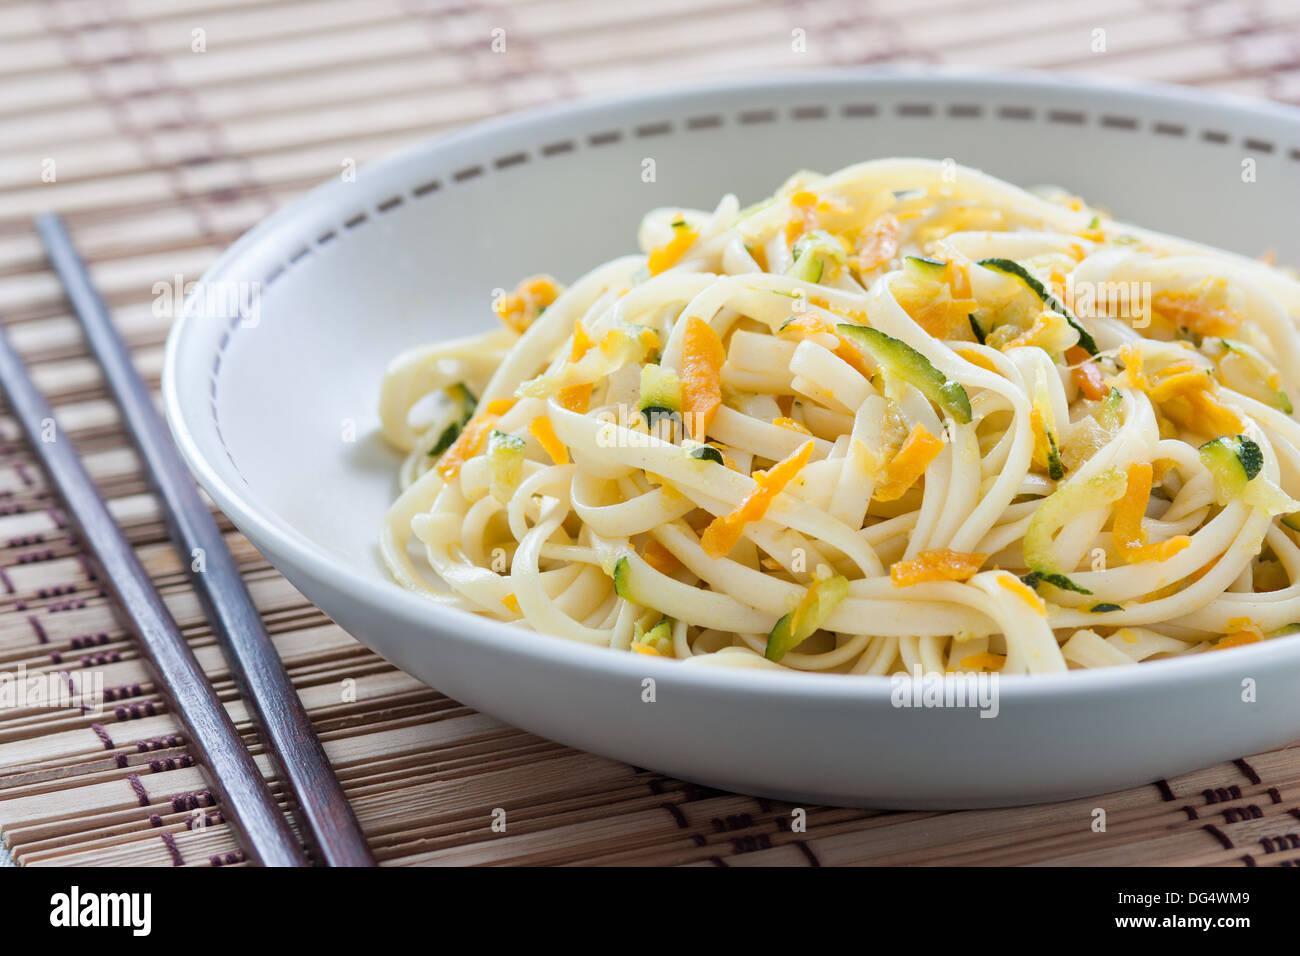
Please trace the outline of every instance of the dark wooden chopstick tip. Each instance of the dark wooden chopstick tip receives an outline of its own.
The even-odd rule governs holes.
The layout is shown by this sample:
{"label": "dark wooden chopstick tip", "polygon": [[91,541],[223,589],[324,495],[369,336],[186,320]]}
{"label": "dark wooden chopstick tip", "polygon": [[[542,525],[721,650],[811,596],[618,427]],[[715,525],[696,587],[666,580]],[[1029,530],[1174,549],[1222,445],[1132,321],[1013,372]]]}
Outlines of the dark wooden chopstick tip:
{"label": "dark wooden chopstick tip", "polygon": [[130,355],[71,240],[61,219],[52,213],[37,217],[36,227],[99,364],[162,504],[173,544],[186,557],[201,548],[206,566],[200,573],[186,560],[192,583],[201,600],[268,751],[293,800],[309,843],[324,864],[340,866],[371,866],[376,865],[360,827],[252,599],[217,524],[204,503],[154,403],[149,389],[136,371]]}
{"label": "dark wooden chopstick tip", "polygon": [[53,411],[35,385],[7,335],[0,329],[0,382],[32,452],[65,504],[65,511],[80,541],[102,572],[101,578],[135,634],[161,692],[182,723],[188,743],[211,778],[211,784],[236,834],[254,860],[269,865],[303,865],[308,860],[229,716],[159,594],[70,443],[57,437],[52,442],[41,439],[42,423],[53,418]]}

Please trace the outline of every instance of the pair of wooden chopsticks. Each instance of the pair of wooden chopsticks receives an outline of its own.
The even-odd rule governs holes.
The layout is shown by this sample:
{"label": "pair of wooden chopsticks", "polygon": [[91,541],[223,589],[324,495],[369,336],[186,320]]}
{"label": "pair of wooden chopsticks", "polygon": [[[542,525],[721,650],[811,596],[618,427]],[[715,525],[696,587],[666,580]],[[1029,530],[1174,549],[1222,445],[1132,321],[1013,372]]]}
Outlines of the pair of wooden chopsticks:
{"label": "pair of wooden chopsticks", "polygon": [[[334,866],[371,866],[375,863],[302,704],[272,644],[214,519],[201,499],[139,375],[61,220],[51,213],[37,219],[37,229],[163,505],[172,540],[191,569],[191,577],[269,754],[295,805],[306,840],[320,862]],[[264,865],[300,866],[312,863],[171,615],[68,440],[57,432],[48,440],[53,414],[6,335],[0,330],[0,380],[31,447],[64,502],[79,538],[100,566],[106,586],[138,638],[162,694],[183,725],[187,741],[207,774],[224,814],[251,860]],[[197,548],[204,562],[190,561]]]}

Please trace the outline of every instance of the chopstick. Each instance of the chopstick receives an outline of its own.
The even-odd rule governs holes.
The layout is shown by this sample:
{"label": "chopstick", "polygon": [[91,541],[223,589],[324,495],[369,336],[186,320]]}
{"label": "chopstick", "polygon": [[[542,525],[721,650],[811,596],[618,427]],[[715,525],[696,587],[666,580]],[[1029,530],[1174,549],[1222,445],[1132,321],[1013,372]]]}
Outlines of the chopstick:
{"label": "chopstick", "polygon": [[[223,812],[247,854],[262,865],[296,866],[308,864],[305,854],[252,757],[151,580],[67,438],[60,433],[51,408],[33,382],[23,362],[4,331],[0,329],[0,382],[30,447],[62,499],[79,540],[100,567],[103,583],[129,622],[169,708],[183,724],[186,742],[208,775]],[[47,428],[53,422],[53,441]]]}
{"label": "chopstick", "polygon": [[[60,217],[46,213],[35,220],[40,237],[109,385],[162,503],[171,537],[190,571],[190,580],[198,593],[280,778],[286,782],[311,849],[328,866],[375,866],[372,855],[304,707],[272,643],[221,532],[201,497],[153,401],[85,268]],[[203,555],[203,570],[197,571],[190,555]]]}

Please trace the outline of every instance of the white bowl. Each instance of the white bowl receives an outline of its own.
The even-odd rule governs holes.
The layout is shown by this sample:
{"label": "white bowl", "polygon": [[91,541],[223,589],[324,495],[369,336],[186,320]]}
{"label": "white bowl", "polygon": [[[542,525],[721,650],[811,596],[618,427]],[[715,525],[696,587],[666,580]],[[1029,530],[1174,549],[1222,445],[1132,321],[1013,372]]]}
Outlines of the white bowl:
{"label": "white bowl", "polygon": [[[261,282],[259,321],[246,323],[213,296],[197,297],[169,338],[164,376],[165,407],[176,438],[202,486],[272,563],[340,625],[397,665],[455,698],[520,727],[582,749],[716,787],[801,801],[914,808],[994,806],[1067,798],[1139,784],[1284,744],[1300,735],[1300,638],[1126,668],[1001,680],[998,717],[983,720],[976,709],[896,709],[888,679],[699,668],[571,643],[434,605],[390,582],[377,557],[377,530],[396,489],[397,457],[378,437],[377,388],[386,363],[405,347],[491,325],[491,290],[542,270],[570,280],[600,262],[631,250],[641,213],[661,204],[710,207],[728,190],[747,202],[766,196],[794,169],[830,171],[858,160],[892,155],[950,157],[1022,185],[1061,184],[1133,222],[1251,254],[1273,248],[1284,262],[1300,262],[1300,114],[1279,107],[1176,89],[1131,88],[1040,76],[854,72],[787,77],[633,96],[510,117],[434,140],[362,170],[357,181],[327,184],[272,217],[234,244],[203,280],[208,291]],[[642,182],[645,159],[654,159],[656,182]],[[656,681],[654,702],[642,701],[646,679]],[[1242,181],[1246,160],[1253,161],[1254,182]]]}

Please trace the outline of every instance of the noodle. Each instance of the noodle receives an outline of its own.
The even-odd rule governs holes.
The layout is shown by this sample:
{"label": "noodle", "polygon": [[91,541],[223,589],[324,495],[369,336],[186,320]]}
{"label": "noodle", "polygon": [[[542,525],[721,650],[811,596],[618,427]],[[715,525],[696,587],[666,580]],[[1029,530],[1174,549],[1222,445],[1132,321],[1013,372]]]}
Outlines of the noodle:
{"label": "noodle", "polygon": [[383,381],[380,412],[386,439],[408,454],[381,535],[381,554],[397,582],[436,601],[576,641],[697,663],[880,675],[912,670],[1032,673],[1133,664],[1287,636],[1300,616],[1300,430],[1290,399],[1300,395],[1300,283],[1286,270],[1118,222],[1062,193],[1032,193],[948,162],[894,159],[862,163],[828,176],[798,173],[770,199],[744,211],[730,195],[713,211],[655,209],[640,226],[642,254],[613,259],[566,287],[535,276],[496,303],[500,329],[411,350],[394,360]]}

